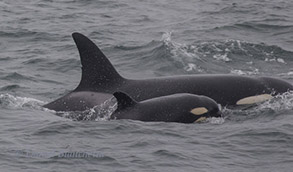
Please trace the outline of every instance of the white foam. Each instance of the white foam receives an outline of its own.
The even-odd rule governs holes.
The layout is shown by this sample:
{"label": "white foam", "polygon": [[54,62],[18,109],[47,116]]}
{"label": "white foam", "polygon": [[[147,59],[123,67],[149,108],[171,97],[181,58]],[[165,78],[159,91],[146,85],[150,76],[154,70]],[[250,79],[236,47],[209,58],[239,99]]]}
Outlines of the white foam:
{"label": "white foam", "polygon": [[285,60],[281,58],[272,58],[268,59],[270,58],[265,58],[265,61],[268,62],[276,62],[284,64],[286,64]]}
{"label": "white foam", "polygon": [[98,105],[90,109],[83,111],[77,111],[61,112],[57,112],[57,115],[67,118],[80,121],[81,120],[87,120],[104,121],[108,121],[110,118],[113,112],[116,110],[117,106],[117,102],[112,98],[110,98],[100,105]]}
{"label": "white foam", "polygon": [[203,71],[200,67],[193,63],[188,63],[187,66],[184,67],[185,70],[189,72],[192,71],[196,71],[203,72]]}
{"label": "white foam", "polygon": [[38,100],[33,98],[25,97],[20,97],[11,95],[11,94],[6,93],[4,94],[0,94],[0,103],[2,107],[6,107],[15,109],[19,108],[28,107],[35,109],[42,109],[42,104],[43,106],[46,102]]}
{"label": "white foam", "polygon": [[229,58],[228,59],[228,54],[226,51],[225,54],[219,54],[213,55],[213,58],[217,60],[222,61],[229,62],[233,60]]}
{"label": "white foam", "polygon": [[293,108],[293,92],[291,91],[275,96],[272,100],[268,101],[267,101],[259,105],[258,110],[263,110],[268,109],[276,111],[285,110],[292,110]]}
{"label": "white foam", "polygon": [[259,69],[255,69],[252,71],[244,71],[236,69],[234,69],[230,71],[230,73],[240,75],[255,75],[259,74]]}
{"label": "white foam", "polygon": [[207,118],[207,122],[211,124],[216,124],[220,125],[224,123],[225,121],[226,120],[222,117],[210,117],[212,118]]}
{"label": "white foam", "polygon": [[288,75],[293,75],[293,71],[291,71],[286,74]]}

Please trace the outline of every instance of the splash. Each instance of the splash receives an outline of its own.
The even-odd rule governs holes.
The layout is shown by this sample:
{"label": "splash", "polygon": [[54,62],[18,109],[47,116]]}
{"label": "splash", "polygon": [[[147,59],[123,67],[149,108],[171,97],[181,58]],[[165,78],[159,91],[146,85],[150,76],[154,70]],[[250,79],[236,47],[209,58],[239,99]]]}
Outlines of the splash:
{"label": "splash", "polygon": [[216,117],[218,118],[214,117],[210,117],[212,118],[207,118],[206,122],[207,120],[207,123],[211,124],[215,124],[220,125],[224,123],[225,122],[225,118],[223,117]]}
{"label": "splash", "polygon": [[197,72],[203,73],[204,71],[205,70],[201,69],[201,67],[193,63],[187,63],[187,66],[184,67],[185,70],[189,72],[192,71],[199,71]]}
{"label": "splash", "polygon": [[268,59],[270,58],[265,58],[265,61],[268,62],[276,62],[284,64],[286,64],[285,60],[281,58],[277,58],[273,57],[275,58],[272,58]]}
{"label": "splash", "polygon": [[38,109],[42,109],[42,105],[46,104],[45,103],[45,102],[32,98],[24,97],[20,97],[11,95],[11,94],[6,93],[4,94],[0,94],[0,106],[4,108],[16,109],[27,108]]}
{"label": "splash", "polygon": [[98,105],[90,109],[84,111],[80,111],[60,112],[56,112],[57,115],[63,117],[78,121],[88,120],[95,121],[106,121],[110,120],[110,118],[113,112],[116,110],[117,106],[117,102],[115,98],[113,97],[112,97],[100,105]]}
{"label": "splash", "polygon": [[6,93],[4,94],[0,94],[0,107],[10,109],[22,109],[26,108],[30,109],[41,110],[53,113],[55,113],[59,116],[79,121],[82,120],[88,120],[105,121],[110,119],[111,114],[115,111],[117,107],[117,103],[115,98],[114,97],[106,101],[102,104],[81,112],[58,112],[42,107],[46,102],[38,100],[33,98],[25,97],[14,96],[10,94]]}
{"label": "splash", "polygon": [[232,74],[241,75],[256,75],[260,73],[259,70],[260,69],[253,69],[253,71],[244,71],[236,69],[232,69],[230,73]]}
{"label": "splash", "polygon": [[265,120],[280,114],[283,114],[283,112],[289,111],[293,109],[293,92],[291,91],[275,96],[273,99],[260,103],[254,105],[244,106],[235,107],[231,109],[226,107],[223,112],[224,116],[224,118],[229,120],[230,121],[237,121],[242,122],[246,120],[254,120],[258,117],[261,121],[265,121]]}
{"label": "splash", "polygon": [[221,60],[225,62],[228,62],[232,61],[229,57],[228,59],[228,54],[226,51],[223,55],[221,54],[217,54],[213,55],[213,58],[219,61],[221,61]]}
{"label": "splash", "polygon": [[258,107],[258,110],[271,110],[275,111],[292,110],[293,108],[293,91],[289,91],[282,94],[280,94],[274,97],[275,98],[271,100],[263,103]]}

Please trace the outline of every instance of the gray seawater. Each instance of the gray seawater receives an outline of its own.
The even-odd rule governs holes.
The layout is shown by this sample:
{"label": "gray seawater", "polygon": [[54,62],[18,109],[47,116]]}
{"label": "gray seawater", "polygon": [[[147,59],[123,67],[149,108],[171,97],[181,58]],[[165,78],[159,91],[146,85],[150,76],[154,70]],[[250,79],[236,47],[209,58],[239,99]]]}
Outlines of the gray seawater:
{"label": "gray seawater", "polygon": [[[211,118],[201,124],[186,124],[121,120],[111,120],[95,115],[95,109],[81,114],[67,113],[61,117],[50,111],[44,109],[40,106],[63,95],[76,87],[80,79],[81,72],[78,52],[71,37],[72,32],[80,32],[90,37],[104,52],[122,75],[129,78],[139,78],[208,73],[212,74],[225,73],[253,76],[272,76],[285,79],[293,84],[293,2],[289,0],[249,0],[245,1],[219,0],[184,0],[180,1],[170,0],[148,0],[144,1],[124,0],[56,0],[0,0],[0,7],[0,137],[0,171],[64,171],[197,171],[201,172],[220,171],[250,171],[292,172],[293,163],[293,93],[287,93],[272,100],[247,109],[234,109],[224,108],[224,118]],[[79,115],[85,115],[88,120],[76,121]]]}

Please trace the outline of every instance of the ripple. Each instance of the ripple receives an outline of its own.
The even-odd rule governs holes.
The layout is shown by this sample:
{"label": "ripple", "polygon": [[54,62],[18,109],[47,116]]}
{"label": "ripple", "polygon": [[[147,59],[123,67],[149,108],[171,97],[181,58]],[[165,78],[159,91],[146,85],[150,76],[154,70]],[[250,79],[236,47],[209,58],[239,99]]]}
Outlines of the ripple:
{"label": "ripple", "polygon": [[5,86],[0,89],[2,91],[11,91],[20,90],[18,89],[23,88],[19,85],[14,84],[12,85]]}
{"label": "ripple", "polygon": [[177,159],[185,160],[186,158],[185,156],[177,152],[173,151],[171,152],[170,150],[162,149],[160,150],[158,150],[152,153],[153,154],[156,156],[164,157],[170,159],[170,158],[173,159],[173,158],[179,160]]}
{"label": "ripple", "polygon": [[34,135],[39,136],[37,135],[47,136],[59,134],[66,134],[68,130],[69,131],[75,130],[77,128],[75,124],[76,123],[70,123],[62,121],[59,121],[55,122],[51,122],[50,125],[47,125],[37,129],[33,134]]}
{"label": "ripple", "polygon": [[30,77],[20,74],[16,72],[12,72],[14,73],[11,73],[7,75],[2,78],[3,80],[14,81],[18,81],[18,82],[22,80],[35,81],[36,81],[36,79],[32,77]]}

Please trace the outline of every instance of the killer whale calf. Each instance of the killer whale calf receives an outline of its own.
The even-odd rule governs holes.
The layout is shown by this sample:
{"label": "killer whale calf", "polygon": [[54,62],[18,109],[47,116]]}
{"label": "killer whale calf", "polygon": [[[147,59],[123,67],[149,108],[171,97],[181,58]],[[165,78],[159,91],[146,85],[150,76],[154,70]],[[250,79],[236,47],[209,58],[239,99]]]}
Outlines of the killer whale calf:
{"label": "killer whale calf", "polygon": [[43,106],[54,111],[82,111],[95,106],[101,104],[111,97],[114,92],[121,91],[126,93],[137,101],[141,101],[153,98],[179,93],[188,93],[198,95],[203,95],[211,98],[223,106],[230,105],[242,105],[253,104],[271,99],[275,95],[283,93],[288,91],[293,90],[293,86],[289,83],[280,79],[269,77],[252,77],[224,74],[210,75],[212,74],[198,75],[189,75],[165,77],[161,77],[139,80],[131,79],[127,79],[121,76],[115,69],[108,59],[96,45],[95,43],[85,36],[79,33],[73,33],[72,36],[78,49],[82,66],[82,74],[80,83],[73,91],[58,99]]}
{"label": "killer whale calf", "polygon": [[117,108],[111,116],[111,119],[127,119],[145,121],[154,121],[169,122],[190,123],[199,122],[209,117],[221,117],[221,112],[216,102],[210,98],[205,96],[200,96],[192,94],[185,93],[181,93],[149,99],[139,102],[136,101],[126,94],[122,92],[116,92],[112,95],[117,99]]}

